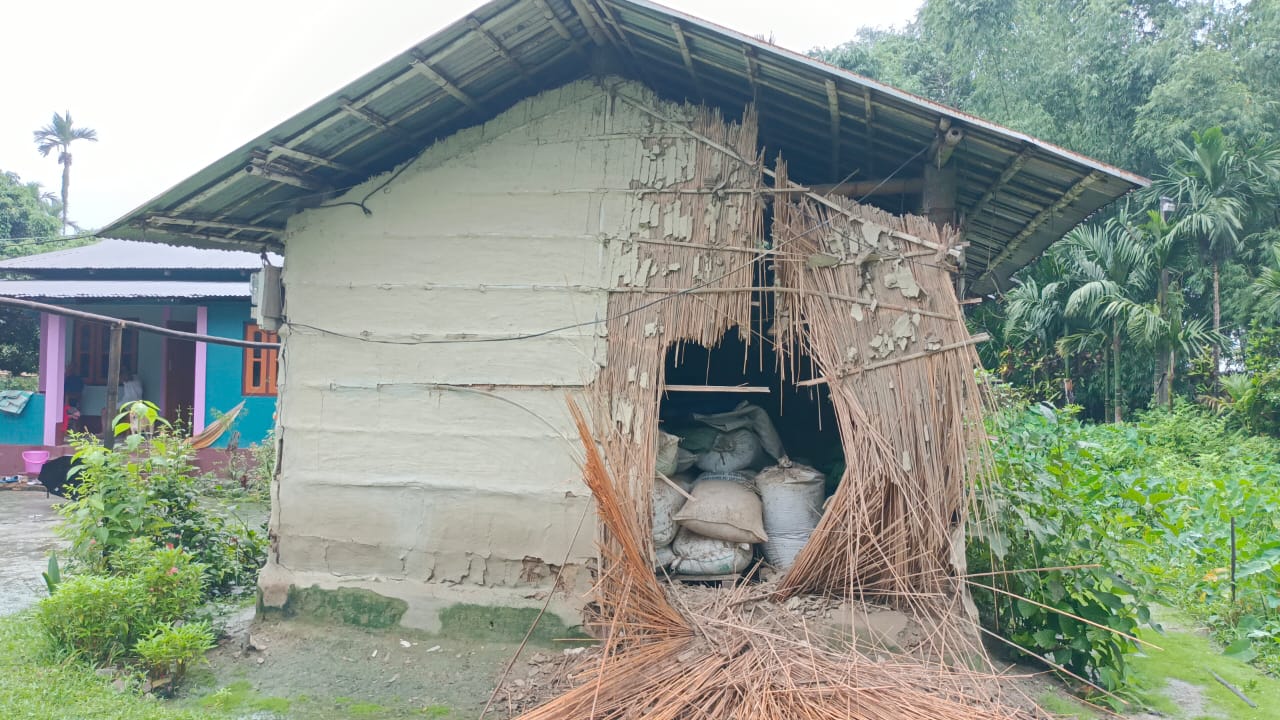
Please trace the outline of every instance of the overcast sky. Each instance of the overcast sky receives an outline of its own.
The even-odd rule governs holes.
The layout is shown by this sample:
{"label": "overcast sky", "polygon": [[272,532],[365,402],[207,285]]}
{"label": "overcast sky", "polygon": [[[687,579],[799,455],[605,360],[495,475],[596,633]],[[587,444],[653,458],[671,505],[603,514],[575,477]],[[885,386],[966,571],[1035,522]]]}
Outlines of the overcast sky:
{"label": "overcast sky", "polygon": [[[43,3],[5,2],[0,34],[7,69],[0,93],[0,171],[12,171],[57,192],[61,173],[54,157],[40,158],[32,141],[32,131],[48,123],[53,112],[70,111],[76,124],[96,128],[100,142],[74,144],[70,215],[85,228],[99,227],[157,195],[232,150],[480,6],[480,0],[224,0],[198,3],[169,0],[62,0],[53,15]],[[667,5],[747,34],[772,36],[777,44],[798,51],[834,46],[852,37],[860,26],[902,26],[911,19],[922,0],[667,0]]]}

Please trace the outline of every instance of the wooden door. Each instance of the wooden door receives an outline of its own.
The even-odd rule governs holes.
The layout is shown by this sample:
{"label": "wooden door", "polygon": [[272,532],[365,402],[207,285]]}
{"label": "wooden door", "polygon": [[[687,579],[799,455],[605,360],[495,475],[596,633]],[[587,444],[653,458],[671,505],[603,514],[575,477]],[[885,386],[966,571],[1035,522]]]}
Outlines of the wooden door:
{"label": "wooden door", "polygon": [[[191,413],[194,402],[195,358],[195,342],[168,337],[166,341],[165,374],[165,399],[164,416],[171,421],[181,421],[189,430],[191,426]],[[195,332],[197,326],[192,322],[170,321],[167,325],[172,329],[187,332]]]}

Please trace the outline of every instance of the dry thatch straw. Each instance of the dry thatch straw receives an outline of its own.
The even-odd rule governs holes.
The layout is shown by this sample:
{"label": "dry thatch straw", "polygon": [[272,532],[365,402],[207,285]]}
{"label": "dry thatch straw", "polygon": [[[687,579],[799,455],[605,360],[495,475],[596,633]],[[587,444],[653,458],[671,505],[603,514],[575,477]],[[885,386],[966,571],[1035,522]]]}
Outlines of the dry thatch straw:
{"label": "dry thatch straw", "polygon": [[[973,619],[963,582],[966,487],[987,469],[981,395],[974,373],[980,366],[953,290],[946,252],[954,236],[920,218],[895,216],[846,201],[841,213],[805,199],[775,202],[773,241],[790,255],[773,259],[777,285],[796,291],[779,295],[775,337],[781,352],[801,350],[813,359],[824,377],[838,418],[848,468],[817,530],[782,584],[783,593],[818,592],[876,597],[938,620],[940,629],[966,628]],[[970,632],[937,637],[939,657],[978,652],[977,638]],[[942,250],[922,256],[917,237]],[[786,166],[779,162],[778,182],[785,182]],[[860,298],[862,303],[841,302],[833,296]],[[897,309],[879,309],[880,298]]]}
{"label": "dry thatch straw", "polygon": [[[894,217],[866,207],[776,200],[772,247],[765,240],[754,113],[733,125],[705,108],[691,108],[675,126],[690,137],[674,141],[668,127],[656,121],[633,187],[645,191],[627,196],[635,233],[614,249],[618,291],[609,294],[608,359],[588,392],[594,433],[576,406],[572,407],[587,454],[585,476],[600,512],[600,567],[593,624],[605,644],[599,658],[580,670],[579,686],[522,716],[526,718],[936,718],[1018,718],[1002,702],[975,632],[963,581],[966,486],[985,465],[976,362],[944,260],[952,236],[919,219]],[[779,588],[779,596],[809,593],[877,599],[915,614],[932,633],[925,639],[930,664],[879,653],[882,662],[812,636],[808,628],[772,622],[768,612],[743,614],[740,591],[726,591],[709,603],[675,605],[652,573],[649,503],[654,473],[658,404],[667,352],[687,341],[712,348],[734,327],[748,343],[771,334],[779,350],[781,375],[794,380],[803,354],[825,378],[839,423],[848,469],[813,538]],[[766,263],[772,263],[777,314],[771,333],[752,327],[752,302],[760,302]],[[776,186],[787,187],[785,167],[778,167]]]}
{"label": "dry thatch straw", "polygon": [[582,437],[587,456],[585,479],[599,503],[600,518],[618,542],[619,552],[604,559],[623,578],[626,595],[611,599],[617,613],[609,624],[603,653],[580,671],[578,686],[521,716],[525,720],[654,718],[664,720],[691,718],[768,718],[776,720],[895,720],[915,718],[934,720],[1008,720],[1029,717],[990,693],[991,676],[887,657],[873,659],[851,649],[829,647],[804,625],[769,622],[770,615],[744,612],[746,587],[704,595],[701,603],[685,605],[681,613],[670,603],[640,550],[646,539],[632,536],[631,508],[617,505],[619,497],[580,409],[571,403],[570,408]]}

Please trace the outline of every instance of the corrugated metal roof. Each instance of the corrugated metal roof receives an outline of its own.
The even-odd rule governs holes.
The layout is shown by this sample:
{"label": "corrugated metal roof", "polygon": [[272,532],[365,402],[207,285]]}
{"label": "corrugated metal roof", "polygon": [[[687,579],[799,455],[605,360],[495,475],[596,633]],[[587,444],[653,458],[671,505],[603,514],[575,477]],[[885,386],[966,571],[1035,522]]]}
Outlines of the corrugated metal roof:
{"label": "corrugated metal roof", "polygon": [[[41,270],[121,270],[134,269],[157,270],[252,270],[261,267],[261,259],[258,253],[236,250],[221,250],[167,245],[116,239],[104,239],[89,245],[26,256],[0,261],[0,270],[32,271]],[[278,266],[281,261],[278,255],[271,259]]]}
{"label": "corrugated metal roof", "polygon": [[1005,128],[645,0],[494,0],[232,153],[107,227],[103,234],[132,239],[213,247],[281,248],[280,235],[288,216],[410,159],[435,140],[493,117],[530,94],[594,73],[619,73],[639,80],[666,98],[704,101],[736,116],[749,101],[759,108],[760,140],[769,158],[782,152],[794,180],[810,184],[833,183],[856,170],[856,179],[879,179],[907,163],[904,173],[921,173],[924,159],[906,162],[934,141],[941,121],[964,131],[951,161],[959,172],[959,210],[966,216],[967,274],[973,291],[986,292],[1003,287],[1007,278],[1090,214],[1147,181],[1143,178]]}
{"label": "corrugated metal roof", "polygon": [[175,281],[53,280],[0,280],[0,296],[22,298],[67,299],[182,299],[215,298],[249,298],[251,290],[249,282]]}

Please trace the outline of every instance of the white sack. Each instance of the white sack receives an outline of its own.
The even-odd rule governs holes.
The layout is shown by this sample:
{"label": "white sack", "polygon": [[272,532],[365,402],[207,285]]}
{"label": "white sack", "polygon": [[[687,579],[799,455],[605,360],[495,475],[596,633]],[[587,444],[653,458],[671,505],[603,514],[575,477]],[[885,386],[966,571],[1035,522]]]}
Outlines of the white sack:
{"label": "white sack", "polygon": [[815,469],[800,464],[785,468],[777,466],[764,469],[756,476],[756,487],[762,498],[764,527],[769,537],[764,546],[765,558],[781,571],[789,569],[821,519],[825,490],[825,477]]}
{"label": "white sack", "polygon": [[656,472],[669,477],[678,471],[679,444],[680,440],[678,436],[659,430],[656,439],[656,463],[655,468]]}
{"label": "white sack", "polygon": [[681,528],[671,548],[677,558],[670,566],[675,573],[687,575],[721,575],[741,572],[750,565],[752,557],[750,545],[700,536],[686,528]]}
{"label": "white sack", "polygon": [[[659,547],[670,544],[679,529],[674,517],[686,502],[686,497],[660,477],[655,477],[653,481],[652,499],[651,503],[652,513],[652,531],[654,546]],[[673,479],[685,491],[689,491],[690,485]]]}

